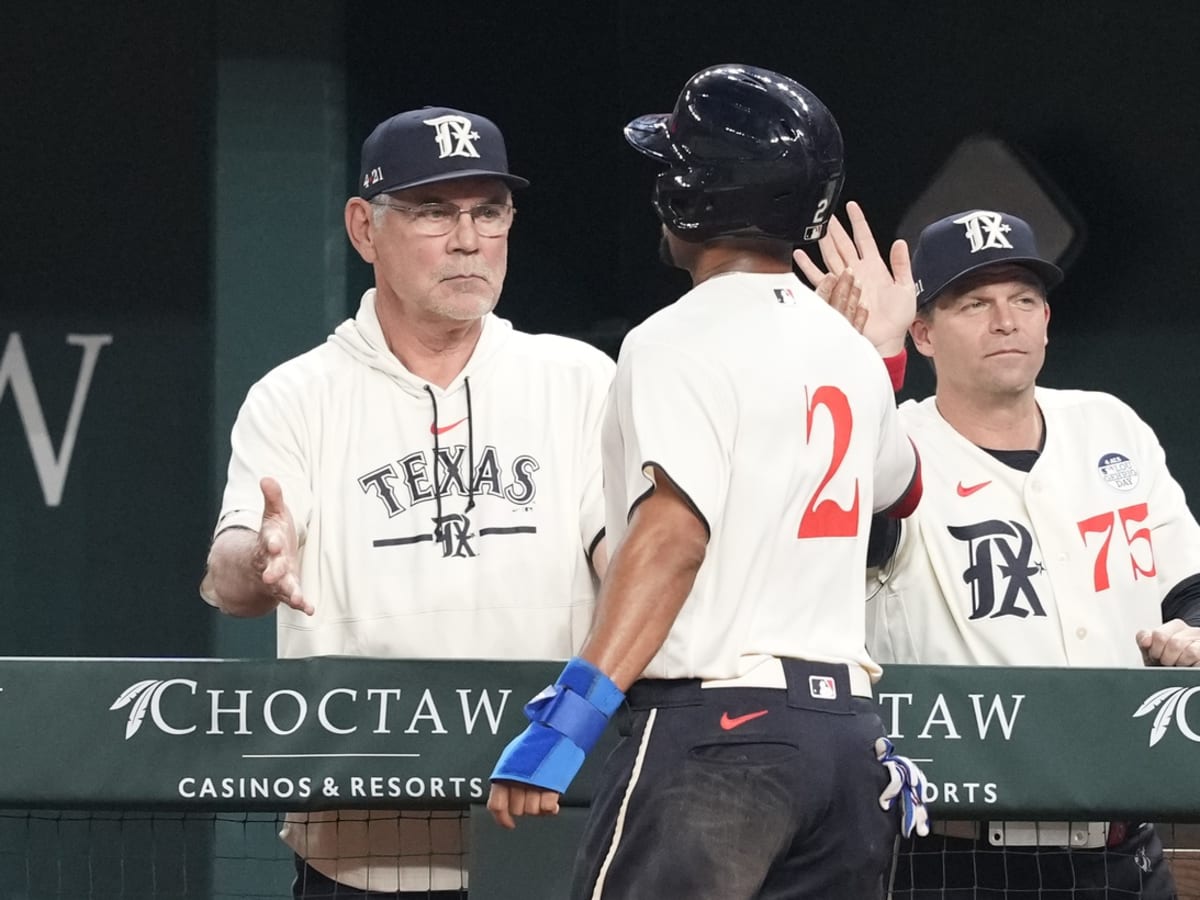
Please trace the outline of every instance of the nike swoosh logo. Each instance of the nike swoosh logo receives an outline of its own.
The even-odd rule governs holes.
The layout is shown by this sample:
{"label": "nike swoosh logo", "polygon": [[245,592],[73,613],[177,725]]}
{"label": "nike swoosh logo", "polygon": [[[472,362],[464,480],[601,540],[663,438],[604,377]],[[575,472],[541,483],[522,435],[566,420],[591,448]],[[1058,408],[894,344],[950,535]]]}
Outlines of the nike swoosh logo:
{"label": "nike swoosh logo", "polygon": [[434,435],[441,435],[446,433],[454,428],[458,425],[467,420],[465,417],[449,425],[438,427],[434,424],[431,424],[430,432]]}
{"label": "nike swoosh logo", "polygon": [[732,730],[752,720],[759,718],[768,714],[768,710],[765,709],[731,718],[727,712],[723,713],[720,721],[720,725],[723,730]]}
{"label": "nike swoosh logo", "polygon": [[978,484],[965,487],[961,481],[957,485],[957,494],[961,497],[967,497],[973,494],[991,484],[991,479]]}

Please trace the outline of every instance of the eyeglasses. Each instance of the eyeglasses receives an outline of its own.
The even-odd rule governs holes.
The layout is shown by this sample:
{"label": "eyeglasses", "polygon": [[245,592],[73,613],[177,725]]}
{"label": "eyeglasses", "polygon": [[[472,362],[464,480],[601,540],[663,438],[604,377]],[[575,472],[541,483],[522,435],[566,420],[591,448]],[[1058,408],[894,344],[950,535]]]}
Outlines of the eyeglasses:
{"label": "eyeglasses", "polygon": [[512,225],[515,209],[512,205],[504,203],[484,203],[465,209],[451,202],[433,202],[416,205],[404,204],[383,196],[372,199],[372,203],[386,206],[407,215],[419,233],[426,236],[443,236],[455,230],[462,214],[469,214],[479,235],[483,237],[498,237],[508,232]]}

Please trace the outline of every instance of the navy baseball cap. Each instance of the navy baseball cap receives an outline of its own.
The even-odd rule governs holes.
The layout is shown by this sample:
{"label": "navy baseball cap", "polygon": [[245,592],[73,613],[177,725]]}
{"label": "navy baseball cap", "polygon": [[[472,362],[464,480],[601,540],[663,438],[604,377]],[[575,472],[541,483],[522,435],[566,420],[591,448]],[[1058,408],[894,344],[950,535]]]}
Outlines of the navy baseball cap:
{"label": "navy baseball cap", "polygon": [[951,215],[932,223],[921,232],[912,259],[913,275],[917,285],[917,308],[930,302],[960,279],[985,267],[998,264],[1017,264],[1033,271],[1043,282],[1047,291],[1059,284],[1063,278],[1062,270],[1039,253],[1031,226],[1023,219],[1007,213],[985,210],[972,210]]}
{"label": "navy baseball cap", "polygon": [[379,124],[362,145],[359,197],[368,200],[381,193],[454,179],[472,177],[495,177],[514,188],[528,187],[528,180],[509,173],[506,150],[501,132],[493,122],[480,115],[444,107],[427,107],[400,113]]}

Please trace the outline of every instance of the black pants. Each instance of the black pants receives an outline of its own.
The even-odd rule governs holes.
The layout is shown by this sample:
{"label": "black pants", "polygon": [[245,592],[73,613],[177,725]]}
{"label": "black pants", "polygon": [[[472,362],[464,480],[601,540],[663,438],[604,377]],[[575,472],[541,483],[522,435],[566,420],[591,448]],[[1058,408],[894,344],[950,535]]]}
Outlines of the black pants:
{"label": "black pants", "polygon": [[996,847],[987,841],[935,836],[902,842],[894,881],[893,900],[1003,900],[1012,896],[1038,900],[1175,900],[1176,888],[1163,852],[1162,844],[1151,825],[1131,826],[1122,840],[1110,847],[1079,849],[1055,847]]}
{"label": "black pants", "polygon": [[467,891],[447,891],[387,892],[365,891],[338,883],[305,863],[303,859],[296,854],[295,865],[297,874],[292,890],[294,900],[467,900]]}
{"label": "black pants", "polygon": [[872,700],[851,696],[845,667],[804,663],[785,661],[789,689],[735,688],[700,689],[697,682],[638,682],[629,690],[627,720],[622,726],[623,739],[605,764],[577,855],[572,892],[574,900],[811,900],[882,900],[898,827],[898,813],[882,811],[877,799],[889,780],[872,749],[884,730]]}

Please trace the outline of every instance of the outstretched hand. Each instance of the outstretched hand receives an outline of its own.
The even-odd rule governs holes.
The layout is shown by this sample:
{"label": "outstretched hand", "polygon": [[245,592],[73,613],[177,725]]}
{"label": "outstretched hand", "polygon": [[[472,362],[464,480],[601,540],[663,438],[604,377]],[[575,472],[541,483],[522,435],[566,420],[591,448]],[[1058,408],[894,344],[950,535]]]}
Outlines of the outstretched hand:
{"label": "outstretched hand", "polygon": [[817,243],[827,274],[801,248],[794,251],[794,259],[802,274],[829,301],[829,290],[833,283],[827,280],[828,275],[837,276],[850,268],[861,289],[860,307],[865,307],[865,313],[854,310],[855,314],[862,317],[862,326],[842,310],[884,357],[894,356],[903,349],[905,336],[916,312],[916,293],[906,241],[898,240],[891,245],[889,262],[884,262],[861,206],[850,200],[845,208],[854,235],[849,234],[836,216],[831,219],[826,235]]}
{"label": "outstretched hand", "polygon": [[278,601],[311,616],[315,609],[304,599],[299,583],[299,559],[298,540],[293,518],[283,499],[281,486],[273,477],[263,477],[260,482],[264,503],[263,516],[253,557],[253,565],[264,583]]}

